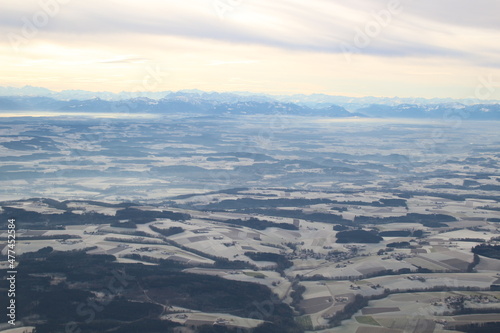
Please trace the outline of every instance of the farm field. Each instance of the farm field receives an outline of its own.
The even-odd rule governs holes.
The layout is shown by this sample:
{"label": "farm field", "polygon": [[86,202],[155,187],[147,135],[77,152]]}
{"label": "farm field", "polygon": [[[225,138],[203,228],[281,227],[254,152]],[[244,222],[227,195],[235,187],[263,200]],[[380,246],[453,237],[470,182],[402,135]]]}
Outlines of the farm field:
{"label": "farm field", "polygon": [[[111,124],[106,130],[107,140],[94,141],[83,148],[56,133],[71,132],[75,139],[99,128],[97,120],[85,119],[79,128],[60,121],[42,134],[51,144],[40,138],[16,150],[15,136],[28,135],[50,120],[37,118],[34,123],[12,123],[11,135],[2,139],[7,165],[0,182],[2,186],[0,219],[16,218],[17,255],[24,260],[52,260],[63,254],[113,259],[120,269],[136,271],[142,282],[127,295],[162,319],[162,324],[187,326],[220,325],[237,329],[248,329],[274,322],[310,332],[451,332],[458,324],[493,323],[500,309],[473,302],[467,293],[495,295],[499,287],[500,261],[493,250],[500,240],[497,142],[492,137],[494,128],[486,129],[474,123],[465,125],[462,132],[450,131],[447,160],[436,164],[430,156],[416,164],[406,164],[399,161],[405,153],[404,144],[440,125],[372,122],[361,123],[362,132],[353,123],[333,123],[291,116],[285,119],[298,139],[291,138],[288,131],[274,133],[273,146],[245,152],[238,147],[241,133],[253,138],[267,119],[257,116],[246,119],[229,117],[222,120],[231,125],[214,132],[218,120],[189,118],[168,119],[154,123],[140,119],[141,128],[125,120],[121,127]],[[162,278],[154,274],[154,268],[173,278],[186,273],[185,295],[195,299],[204,293],[196,289],[197,279],[208,280],[222,290],[206,300],[213,308],[183,299],[178,290],[160,289],[157,296],[142,286]],[[224,293],[235,286],[234,294],[250,288],[256,299],[252,309],[241,306],[232,312],[217,311],[218,297],[238,303]],[[43,276],[52,287],[74,277],[66,273],[42,271],[30,277]],[[469,313],[460,313],[444,300],[458,296]],[[56,148],[73,157],[57,168],[64,156],[52,156]],[[457,149],[465,141],[474,143],[469,150]],[[9,249],[3,241],[0,245],[1,255],[6,256]],[[7,228],[0,230],[0,240],[8,239]],[[30,172],[31,178],[22,181],[19,172]],[[472,252],[482,246],[490,247],[492,251]],[[366,146],[367,137],[373,138],[372,145]],[[72,281],[67,287],[77,286],[81,282]],[[27,166],[35,160],[37,169]],[[335,147],[328,145],[329,140],[338,143]],[[119,137],[124,130],[129,136]],[[192,143],[177,146],[186,140]],[[0,267],[7,270],[6,261]]]}

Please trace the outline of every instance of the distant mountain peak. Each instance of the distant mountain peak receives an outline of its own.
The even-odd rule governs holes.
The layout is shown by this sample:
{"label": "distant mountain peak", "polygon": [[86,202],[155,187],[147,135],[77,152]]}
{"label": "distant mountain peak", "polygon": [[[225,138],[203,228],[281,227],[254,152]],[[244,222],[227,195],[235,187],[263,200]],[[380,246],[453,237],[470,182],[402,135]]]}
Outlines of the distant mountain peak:
{"label": "distant mountain peak", "polygon": [[278,114],[304,116],[339,117],[413,118],[418,119],[426,118],[437,119],[447,117],[455,112],[465,119],[492,120],[500,120],[500,107],[498,103],[469,104],[456,100],[440,100],[435,103],[426,103],[424,99],[401,99],[400,103],[394,104],[395,99],[369,97],[361,98],[331,96],[323,94],[282,96],[272,96],[249,93],[215,92],[204,92],[200,90],[185,90],[174,92],[114,93],[104,92],[97,93],[78,90],[68,90],[60,92],[54,92],[44,88],[26,86],[22,88],[0,87],[0,110],[36,110],[98,112],[111,112],[123,109],[124,102],[134,103],[134,111],[160,114],[187,113],[202,115],[239,115]]}

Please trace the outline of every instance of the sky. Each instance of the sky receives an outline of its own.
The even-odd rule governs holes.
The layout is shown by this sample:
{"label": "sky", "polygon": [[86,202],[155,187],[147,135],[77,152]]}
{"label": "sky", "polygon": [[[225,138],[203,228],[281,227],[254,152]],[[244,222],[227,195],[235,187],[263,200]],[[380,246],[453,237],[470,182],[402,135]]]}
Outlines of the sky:
{"label": "sky", "polygon": [[183,89],[198,89],[208,91],[246,91],[271,94],[323,94],[353,96],[500,99],[500,0],[352,0],[347,1],[319,0],[84,0],[0,0],[0,85],[18,87],[29,85],[43,87],[58,91],[72,89],[95,91],[175,91]]}

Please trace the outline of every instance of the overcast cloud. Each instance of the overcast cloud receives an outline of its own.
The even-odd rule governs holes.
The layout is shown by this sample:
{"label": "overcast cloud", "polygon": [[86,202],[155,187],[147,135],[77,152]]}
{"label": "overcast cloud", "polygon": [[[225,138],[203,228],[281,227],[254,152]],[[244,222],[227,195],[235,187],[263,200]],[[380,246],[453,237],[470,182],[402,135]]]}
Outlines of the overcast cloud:
{"label": "overcast cloud", "polygon": [[[92,64],[101,64],[93,70],[100,80],[99,90],[125,90],[139,80],[139,66],[149,61],[166,68],[173,77],[157,89],[196,88],[214,90],[246,89],[267,92],[299,92],[302,86],[306,93],[319,92],[359,95],[429,95],[431,85],[436,88],[435,95],[441,97],[464,97],[473,90],[479,77],[489,74],[497,77],[500,57],[500,2],[496,0],[418,0],[361,0],[339,1],[313,0],[304,1],[292,0],[187,0],[107,1],[29,0],[16,2],[1,0],[0,25],[1,60],[13,66],[0,70],[0,77],[6,85],[41,84],[54,89],[65,89],[47,77],[66,78],[71,89],[79,85],[70,78],[82,75],[90,79]],[[437,78],[409,77],[404,73],[435,73],[438,67],[446,74]],[[234,68],[223,72],[220,66],[202,67],[215,63],[226,63]],[[269,73],[270,68],[280,71],[287,83],[278,89],[280,73]],[[369,88],[382,69],[386,73],[376,87]],[[117,82],[110,75],[123,78],[119,86],[105,87],[106,82]],[[103,68],[104,63],[110,66],[126,65],[119,74],[116,67]],[[83,72],[67,67],[81,63]],[[356,89],[348,88],[356,82],[360,83]],[[42,68],[37,61],[45,62],[46,67]],[[255,71],[265,74],[258,79]],[[246,79],[254,84],[245,86]],[[426,80],[433,81],[424,87]],[[82,84],[81,89],[91,89]],[[32,73],[28,68],[33,65]]]}

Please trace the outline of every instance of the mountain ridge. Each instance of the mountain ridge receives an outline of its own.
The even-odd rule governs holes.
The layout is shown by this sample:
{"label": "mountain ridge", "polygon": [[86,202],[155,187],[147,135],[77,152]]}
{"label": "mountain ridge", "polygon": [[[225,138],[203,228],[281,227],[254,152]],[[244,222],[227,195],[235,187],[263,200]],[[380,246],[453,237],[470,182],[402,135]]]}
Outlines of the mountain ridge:
{"label": "mountain ridge", "polygon": [[7,111],[52,111],[97,112],[118,112],[168,114],[182,114],[186,113],[200,115],[256,115],[277,114],[301,116],[311,116],[341,118],[357,117],[362,118],[452,119],[457,118],[475,120],[500,120],[500,103],[466,105],[455,101],[446,103],[423,104],[415,103],[385,104],[373,103],[365,105],[355,102],[342,105],[324,102],[318,103],[299,101],[292,102],[293,96],[289,98],[272,98],[268,96],[255,94],[241,95],[234,93],[201,92],[197,91],[185,92],[169,92],[161,98],[153,98],[141,96],[116,100],[103,98],[98,96],[85,99],[72,98],[68,99],[60,99],[41,95],[51,91],[44,88],[30,87],[18,88],[25,92],[34,92],[35,96],[14,95],[2,97],[3,93],[15,91],[0,87],[0,110]]}

